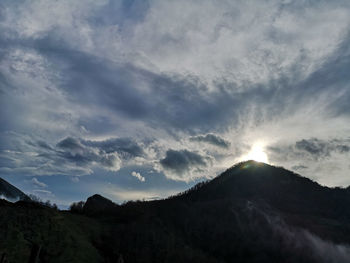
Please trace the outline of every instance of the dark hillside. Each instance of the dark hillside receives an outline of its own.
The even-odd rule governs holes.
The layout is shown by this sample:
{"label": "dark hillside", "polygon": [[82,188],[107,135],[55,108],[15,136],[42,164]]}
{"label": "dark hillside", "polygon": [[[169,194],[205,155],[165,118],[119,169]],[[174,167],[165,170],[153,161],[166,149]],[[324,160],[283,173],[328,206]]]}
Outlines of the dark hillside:
{"label": "dark hillside", "polygon": [[73,258],[77,262],[97,262],[101,259],[98,253],[89,240],[93,240],[95,233],[99,232],[99,226],[95,221],[84,216],[72,215],[68,213],[58,211],[40,204],[32,202],[22,201],[15,203],[10,203],[3,200],[0,204],[0,252],[6,252],[9,262],[28,262],[31,250],[35,245],[41,246],[40,262],[70,262]]}
{"label": "dark hillside", "polygon": [[344,189],[323,187],[309,179],[296,174],[283,168],[273,166],[253,161],[248,161],[236,165],[226,171],[219,176],[208,182],[200,184],[182,195],[178,197],[185,200],[198,201],[237,198],[242,198],[250,200],[264,201],[278,209],[288,212],[309,213],[320,215],[350,217],[350,210],[342,205],[345,202],[350,202],[350,192]]}
{"label": "dark hillside", "polygon": [[22,262],[27,257],[32,242],[42,246],[41,262],[183,262],[280,262],[287,263],[302,262],[346,263],[350,262],[350,241],[349,190],[345,189],[324,187],[310,180],[285,169],[251,161],[247,161],[234,166],[212,180],[198,185],[187,191],[176,196],[163,200],[143,202],[139,201],[118,205],[99,195],[88,198],[81,210],[74,212],[62,212],[42,206],[25,202],[9,203],[5,201],[0,203],[1,222],[0,247],[9,254],[10,262]]}
{"label": "dark hillside", "polygon": [[6,181],[4,179],[0,178],[0,196],[3,196],[10,200],[19,200],[28,199],[30,198],[17,188]]}

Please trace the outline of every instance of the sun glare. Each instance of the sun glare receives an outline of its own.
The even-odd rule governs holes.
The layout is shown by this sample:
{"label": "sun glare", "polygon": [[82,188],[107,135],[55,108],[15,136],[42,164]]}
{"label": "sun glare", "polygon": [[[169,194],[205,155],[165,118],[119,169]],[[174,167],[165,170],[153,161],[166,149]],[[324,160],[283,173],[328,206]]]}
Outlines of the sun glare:
{"label": "sun glare", "polygon": [[251,150],[244,158],[246,160],[255,160],[253,161],[268,163],[268,157],[266,153],[264,151],[262,146],[260,145],[254,145]]}

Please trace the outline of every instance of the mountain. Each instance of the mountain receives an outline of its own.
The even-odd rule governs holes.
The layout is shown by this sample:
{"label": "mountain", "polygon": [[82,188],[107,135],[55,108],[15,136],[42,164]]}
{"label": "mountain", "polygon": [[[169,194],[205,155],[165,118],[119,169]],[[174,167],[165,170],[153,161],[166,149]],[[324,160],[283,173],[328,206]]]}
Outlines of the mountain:
{"label": "mountain", "polygon": [[0,178],[0,198],[2,198],[4,197],[9,200],[14,201],[26,199],[29,199],[29,197],[17,188],[6,181],[4,179]]}
{"label": "mountain", "polygon": [[239,198],[259,202],[264,202],[282,211],[292,213],[312,213],[315,215],[320,215],[337,216],[350,218],[350,209],[344,208],[344,203],[350,203],[350,193],[349,188],[345,189],[324,187],[313,181],[280,167],[276,167],[269,165],[252,161],[248,161],[234,166],[212,180],[198,185],[181,195],[182,199],[194,201],[229,199],[235,199]]}
{"label": "mountain", "polygon": [[325,187],[283,168],[247,160],[234,166],[212,180],[201,183],[186,191],[177,195],[163,200],[147,201],[134,201],[119,205],[99,195],[89,197],[82,209],[75,212],[59,211],[21,201],[14,204],[8,203],[0,203],[0,253],[5,250],[11,262],[23,262],[30,256],[31,243],[41,247],[40,262],[215,262],[277,262],[291,263],[297,262],[350,263],[350,193],[349,189]]}
{"label": "mountain", "polygon": [[83,207],[83,209],[84,213],[93,215],[94,214],[101,213],[109,211],[114,211],[112,210],[119,206],[117,205],[110,200],[100,195],[96,194],[88,198]]}

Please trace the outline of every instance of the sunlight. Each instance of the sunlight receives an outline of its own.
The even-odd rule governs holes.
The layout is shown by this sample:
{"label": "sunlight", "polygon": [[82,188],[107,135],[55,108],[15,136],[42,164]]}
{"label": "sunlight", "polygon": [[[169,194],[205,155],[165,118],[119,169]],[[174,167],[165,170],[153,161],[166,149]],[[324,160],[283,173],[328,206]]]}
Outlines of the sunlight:
{"label": "sunlight", "polygon": [[266,153],[264,151],[262,146],[258,144],[255,144],[252,148],[250,152],[244,157],[244,160],[255,160],[253,161],[268,163],[268,157]]}

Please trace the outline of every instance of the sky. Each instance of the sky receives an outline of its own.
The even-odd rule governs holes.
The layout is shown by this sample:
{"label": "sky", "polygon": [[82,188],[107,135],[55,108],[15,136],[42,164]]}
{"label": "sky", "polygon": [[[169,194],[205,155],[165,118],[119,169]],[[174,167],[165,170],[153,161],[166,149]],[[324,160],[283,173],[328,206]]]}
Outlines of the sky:
{"label": "sky", "polygon": [[95,193],[101,194],[119,203],[129,200],[162,198],[185,190],[197,183],[214,177],[237,162],[259,155],[270,164],[284,167],[325,185],[347,187],[350,182],[350,2],[313,0],[293,1],[262,0],[250,1],[179,0],[175,1],[97,0],[41,0],[21,1],[1,0],[0,8],[0,176],[25,192],[56,203],[61,207],[67,207],[71,202],[82,200]]}

